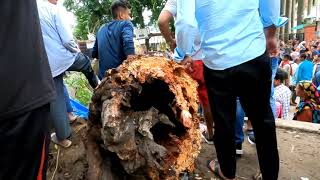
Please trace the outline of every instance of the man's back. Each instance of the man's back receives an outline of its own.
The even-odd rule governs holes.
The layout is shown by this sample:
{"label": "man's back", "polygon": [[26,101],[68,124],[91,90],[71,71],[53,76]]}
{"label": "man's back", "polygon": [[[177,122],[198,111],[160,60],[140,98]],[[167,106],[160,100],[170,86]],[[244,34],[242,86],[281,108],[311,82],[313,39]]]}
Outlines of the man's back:
{"label": "man's back", "polygon": [[39,3],[38,9],[43,39],[45,46],[49,62],[53,77],[55,77],[66,71],[73,63],[76,57],[76,53],[72,53],[64,46],[74,40],[71,32],[67,25],[63,21],[60,13],[58,8],[54,5],[48,2]]}
{"label": "man's back", "polygon": [[116,68],[126,59],[128,55],[134,55],[133,30],[133,24],[129,21],[114,20],[111,22],[106,24],[101,27],[97,34],[96,41],[93,51],[93,58],[99,58],[99,79],[103,78],[105,71],[112,68]]}
{"label": "man's back", "polygon": [[305,80],[309,80],[308,81],[312,79],[313,73],[312,75],[313,71],[313,63],[308,60],[304,60],[299,66],[298,78],[298,82]]}
{"label": "man's back", "polygon": [[26,0],[22,1],[12,0],[4,0],[0,7],[0,15],[3,19],[2,24],[0,27],[0,68],[0,83],[2,86],[0,93],[0,97],[1,101],[0,106],[0,120],[8,118],[11,116],[17,116],[23,113],[40,107],[52,100],[55,94],[51,75],[45,50],[43,44],[39,22],[37,15],[36,2],[35,0]]}
{"label": "man's back", "polygon": [[[229,1],[207,0],[190,0],[188,3],[181,0],[177,2],[181,9],[178,13],[176,25],[177,27],[177,42],[187,33],[190,37],[191,41],[195,26],[198,26],[201,36],[202,44],[202,48],[204,55],[204,62],[209,69],[222,70],[238,65],[262,55],[266,50],[266,42],[263,28],[272,25],[272,24],[276,18],[269,18],[268,6],[263,6],[262,0],[237,0]],[[184,52],[190,55],[190,43],[186,43],[181,47]],[[192,31],[191,34],[186,31]]]}

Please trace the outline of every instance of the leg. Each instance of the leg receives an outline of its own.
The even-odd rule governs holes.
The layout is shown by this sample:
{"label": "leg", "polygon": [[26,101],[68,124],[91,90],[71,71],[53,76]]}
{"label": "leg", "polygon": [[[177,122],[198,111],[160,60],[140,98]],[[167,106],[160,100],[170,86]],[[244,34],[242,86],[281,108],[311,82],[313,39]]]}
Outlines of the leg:
{"label": "leg", "polygon": [[214,135],[213,130],[213,119],[211,111],[210,106],[208,103],[207,105],[203,105],[203,107],[204,115],[207,127],[208,135],[207,139],[208,137],[208,140],[212,141],[210,140],[212,140]]}
{"label": "leg", "polygon": [[217,71],[212,70],[205,67],[204,72],[207,89],[208,91],[209,103],[211,106],[211,111],[214,118],[215,127],[214,140],[216,151],[222,174],[226,177],[231,179],[235,178],[236,166],[236,159],[235,136],[235,130],[234,126],[235,122],[236,106],[236,96],[234,95],[234,91],[232,78],[232,74],[231,70]]}
{"label": "leg", "polygon": [[46,136],[48,136],[49,130],[48,126],[50,105],[48,104],[31,111],[8,119],[4,119],[0,120],[0,144],[2,144],[0,151],[0,179],[5,179],[18,180],[22,179],[31,180],[38,179],[42,180],[46,175],[46,165],[47,161],[45,161],[46,153],[48,153],[46,143]]}
{"label": "leg", "polygon": [[274,78],[275,78],[278,66],[278,58],[272,58],[271,61],[272,77],[271,89],[270,102],[273,113],[275,118],[277,117],[276,108],[276,106],[274,96],[274,86],[273,81],[274,83]]}
{"label": "leg", "polygon": [[292,92],[291,100],[290,104],[294,106],[296,106],[297,105],[295,101],[296,101],[296,96],[297,98],[295,89],[296,87],[295,86],[291,86],[290,89]]}
{"label": "leg", "polygon": [[204,65],[202,61],[200,60],[196,60],[193,64],[193,71],[191,74],[192,78],[198,82],[198,94],[200,102],[202,106],[203,114],[204,112],[204,117],[206,122],[208,134],[208,137],[205,137],[209,140],[213,139],[213,119],[209,102],[207,90],[204,78]]}
{"label": "leg", "polygon": [[89,57],[88,57],[81,53],[78,53],[78,54],[73,65],[67,70],[70,71],[76,71],[81,72],[85,75],[88,80],[88,81],[92,88],[94,88],[98,86],[98,79],[93,70],[91,64]]}
{"label": "leg", "polygon": [[239,93],[240,101],[246,113],[251,121],[253,127],[256,140],[256,144],[258,156],[260,167],[262,173],[263,179],[274,180],[278,179],[279,163],[279,159],[277,147],[277,143],[275,125],[275,121],[272,110],[270,104],[270,98],[271,90],[270,88],[272,75],[270,65],[270,58],[266,55],[262,55],[254,60],[239,66],[238,71],[236,78],[236,83],[239,88]]}
{"label": "leg", "polygon": [[51,106],[51,117],[53,126],[56,132],[57,137],[59,141],[62,141],[67,139],[71,134],[71,130],[69,122],[67,115],[67,110],[65,100],[64,92],[63,75],[60,75],[56,77],[55,76],[54,80],[57,97],[56,98],[52,103]]}
{"label": "leg", "polygon": [[73,111],[73,109],[71,105],[68,91],[65,85],[66,84],[63,84],[64,92],[65,100],[67,111],[67,113],[72,113]]}
{"label": "leg", "polygon": [[236,145],[242,144],[244,140],[243,126],[244,122],[244,117],[245,115],[241,105],[240,102],[239,97],[237,100],[236,121],[235,128],[235,141]]}

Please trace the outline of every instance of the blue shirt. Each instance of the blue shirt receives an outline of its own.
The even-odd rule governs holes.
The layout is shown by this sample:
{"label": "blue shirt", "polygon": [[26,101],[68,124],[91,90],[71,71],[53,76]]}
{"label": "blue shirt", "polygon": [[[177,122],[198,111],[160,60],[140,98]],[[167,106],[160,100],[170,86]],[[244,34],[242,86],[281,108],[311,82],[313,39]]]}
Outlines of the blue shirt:
{"label": "blue shirt", "polygon": [[[209,68],[216,70],[223,70],[243,63],[253,59],[263,54],[266,50],[266,41],[264,33],[264,27],[268,27],[279,23],[280,7],[280,0],[233,0],[229,1],[213,0],[177,0],[177,11],[176,28],[177,52],[181,58],[176,58],[176,61],[181,61],[185,55],[190,55],[193,51],[193,42],[198,28],[201,35],[201,47],[203,52],[204,64]],[[188,42],[184,41],[188,38]]]}
{"label": "blue shirt", "polygon": [[301,81],[305,80],[309,81],[312,80],[313,74],[313,64],[312,62],[308,60],[305,60],[301,62],[297,71],[297,83],[299,83]]}
{"label": "blue shirt", "polygon": [[51,71],[53,77],[55,77],[66,71],[74,62],[77,54],[70,51],[66,48],[67,44],[74,44],[74,41],[71,30],[68,26],[63,20],[62,14],[59,10],[57,6],[52,4],[48,2],[42,2],[38,4],[38,8],[41,27],[43,39],[48,58]]}
{"label": "blue shirt", "polygon": [[92,54],[93,58],[99,59],[99,78],[101,79],[104,77],[105,71],[110,70],[108,69],[116,68],[121,65],[124,60],[126,60],[128,55],[134,55],[135,53],[133,37],[134,38],[133,28],[133,24],[129,21],[112,20],[114,21],[103,25],[99,30],[96,37],[96,41],[93,50]]}

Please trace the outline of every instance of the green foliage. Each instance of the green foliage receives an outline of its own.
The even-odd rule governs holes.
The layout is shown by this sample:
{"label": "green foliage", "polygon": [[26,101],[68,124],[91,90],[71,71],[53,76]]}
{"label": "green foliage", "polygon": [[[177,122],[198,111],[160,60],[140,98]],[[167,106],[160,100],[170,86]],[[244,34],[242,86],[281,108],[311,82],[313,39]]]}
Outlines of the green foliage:
{"label": "green foliage", "polygon": [[[77,25],[74,34],[77,39],[86,40],[89,32],[95,34],[102,24],[112,20],[111,10],[111,6],[112,0],[65,0],[64,5],[68,10],[74,13],[77,19]],[[145,9],[148,9],[152,11],[151,21],[149,25],[154,24],[156,21],[165,3],[165,0],[129,0],[132,8],[132,12],[133,22],[137,27],[144,28],[145,26],[142,14]]]}
{"label": "green foliage", "polygon": [[75,90],[75,99],[86,106],[88,106],[91,100],[91,98],[93,94],[92,89],[89,84],[86,78],[82,73],[76,72],[72,72],[71,74],[67,75],[68,76],[64,78],[64,82],[66,83],[68,87],[70,87]]}

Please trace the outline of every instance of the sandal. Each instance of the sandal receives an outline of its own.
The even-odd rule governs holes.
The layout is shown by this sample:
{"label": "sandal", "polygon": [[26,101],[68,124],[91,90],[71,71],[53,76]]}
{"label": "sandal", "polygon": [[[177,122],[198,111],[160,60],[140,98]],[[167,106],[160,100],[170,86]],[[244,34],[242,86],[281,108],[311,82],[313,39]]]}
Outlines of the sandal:
{"label": "sandal", "polygon": [[220,172],[220,166],[218,162],[218,160],[214,160],[215,165],[214,163],[214,169],[212,169],[210,165],[213,160],[209,160],[207,163],[207,166],[212,173],[214,173],[214,175],[218,177],[218,178],[223,180],[224,178],[220,175],[219,170]]}
{"label": "sandal", "polygon": [[77,120],[79,117],[75,115],[71,114],[73,115],[70,115],[68,114],[69,123],[72,124],[76,121],[77,121]]}
{"label": "sandal", "polygon": [[67,139],[63,140],[64,142],[64,143],[61,141],[59,141],[56,135],[56,133],[52,133],[51,136],[51,141],[56,144],[65,148],[69,148],[72,144],[72,141],[71,141]]}
{"label": "sandal", "polygon": [[263,180],[262,175],[262,174],[259,170],[256,175],[253,176],[253,179],[256,180]]}

